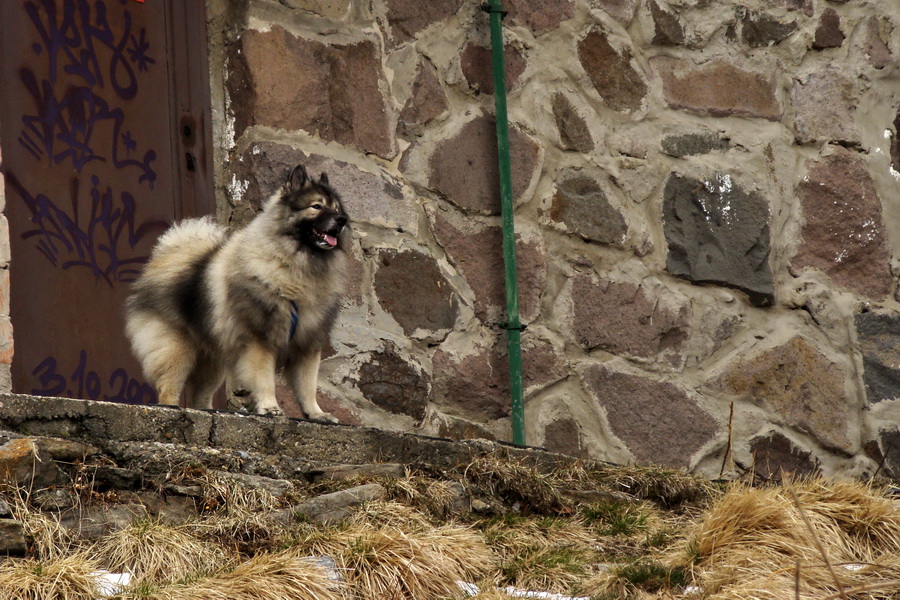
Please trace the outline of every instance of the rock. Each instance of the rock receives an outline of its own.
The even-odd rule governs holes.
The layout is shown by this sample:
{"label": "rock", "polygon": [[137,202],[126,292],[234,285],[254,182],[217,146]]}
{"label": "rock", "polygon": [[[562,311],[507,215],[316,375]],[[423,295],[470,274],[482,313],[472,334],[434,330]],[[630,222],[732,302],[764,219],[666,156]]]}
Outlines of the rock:
{"label": "rock", "polygon": [[242,473],[237,473],[225,471],[215,471],[216,475],[228,479],[234,480],[243,486],[252,489],[262,490],[277,498],[281,498],[294,491],[294,485],[290,481],[282,479],[278,479]]}
{"label": "rock", "polygon": [[[289,130],[303,130],[326,141],[334,141],[390,159],[398,152],[390,123],[388,103],[381,90],[387,86],[378,45],[372,40],[343,44],[328,44],[295,36],[280,26],[275,25],[267,31],[247,30],[229,50],[226,84],[235,121],[235,135],[240,136],[248,126],[262,125]],[[322,82],[340,81],[342,85],[334,86],[323,94]]]}
{"label": "rock", "polygon": [[[444,249],[453,265],[462,275],[474,294],[474,308],[476,316],[485,324],[495,324],[505,319],[505,270],[502,251],[502,229],[498,226],[484,225],[476,221],[459,218],[455,215],[438,211],[430,211],[431,230],[440,246]],[[540,308],[540,301],[547,277],[547,257],[539,239],[532,235],[524,236],[525,230],[519,228],[515,238],[516,246],[520,316],[527,323],[537,318]]]}
{"label": "rock", "polygon": [[449,108],[447,97],[442,88],[436,70],[430,61],[424,60],[419,65],[412,86],[412,93],[400,113],[398,121],[398,133],[408,139],[420,134],[424,127],[447,112]]}
{"label": "rock", "polygon": [[97,489],[101,491],[110,490],[135,490],[141,487],[143,480],[142,475],[134,470],[115,467],[104,465],[93,467],[90,468],[91,477]]}
{"label": "rock", "polygon": [[57,438],[45,437],[35,439],[37,443],[50,454],[53,459],[60,462],[71,463],[79,461],[84,461],[86,458],[100,454],[102,451],[94,446],[76,441]]}
{"label": "rock", "polygon": [[35,438],[18,438],[10,441],[0,447],[0,482],[29,489],[41,489],[65,481],[66,477],[48,452],[40,446]]}
{"label": "rock", "polygon": [[893,32],[894,27],[888,19],[871,16],[864,20],[862,26],[864,29],[864,46],[868,61],[870,65],[877,69],[882,69],[890,64],[893,59],[893,55],[888,44]]}
{"label": "rock", "polygon": [[[490,95],[494,94],[494,81],[491,48],[468,43],[463,49],[460,58],[460,64],[463,75],[471,88],[476,92]],[[507,93],[513,89],[527,66],[527,60],[518,47],[511,44],[504,44],[504,66],[506,89]]]}
{"label": "rock", "polygon": [[457,296],[434,259],[422,252],[386,250],[378,253],[378,267],[374,280],[375,293],[382,308],[396,320],[403,329],[405,335],[434,342],[442,340],[455,325],[459,313]]}
{"label": "rock", "polygon": [[558,184],[548,214],[551,222],[562,225],[566,231],[576,234],[588,241],[622,247],[628,228],[622,214],[612,206],[596,180],[588,176],[570,173]]}
{"label": "rock", "polygon": [[[461,357],[439,349],[432,358],[434,377],[435,403],[455,414],[475,420],[490,420],[510,415],[509,366],[505,336],[500,336],[491,348],[475,348],[473,352]],[[522,340],[523,387],[526,395],[543,388],[565,377],[566,367],[563,357],[557,354],[548,342],[526,334]],[[458,439],[476,437],[491,439],[479,426],[470,423],[450,421],[441,425],[438,434]]]}
{"label": "rock", "polygon": [[0,518],[0,556],[24,556],[27,551],[27,544],[23,523],[13,519]]}
{"label": "rock", "polygon": [[662,150],[667,154],[681,158],[686,156],[690,156],[709,153],[715,151],[727,151],[730,147],[729,140],[713,133],[709,132],[699,132],[668,136],[662,139]]}
{"label": "rock", "polygon": [[598,6],[624,27],[627,27],[634,19],[638,5],[638,0],[595,0],[593,4]]}
{"label": "rock", "polygon": [[630,50],[626,48],[618,50],[613,47],[609,40],[608,34],[603,30],[595,27],[578,44],[578,57],[590,80],[606,104],[614,110],[622,112],[633,112],[639,110],[648,91],[647,85],[643,77],[632,64],[632,55]]}
{"label": "rock", "polygon": [[811,451],[805,451],[793,444],[787,437],[776,431],[770,431],[767,435],[754,437],[750,442],[750,447],[753,458],[752,468],[754,475],[766,481],[772,480],[779,482],[785,479],[808,477],[820,475],[819,462],[813,455]]}
{"label": "rock", "polygon": [[742,358],[730,366],[716,381],[721,390],[747,399],[778,415],[788,425],[816,437],[824,446],[849,454],[854,451],[854,442],[850,435],[851,414],[844,386],[845,375],[840,367],[827,358],[811,343],[800,337],[795,337],[786,343],[753,356]]}
{"label": "rock", "polygon": [[808,163],[808,175],[798,186],[797,194],[800,198],[804,223],[801,232],[802,242],[791,263],[792,270],[812,266],[823,271],[838,285],[874,299],[882,300],[889,294],[893,281],[890,266],[891,252],[882,215],[881,201],[864,159],[860,155],[842,148],[832,147],[832,154]]}
{"label": "rock", "polygon": [[846,76],[835,67],[828,67],[794,81],[791,91],[791,100],[796,112],[794,124],[795,137],[799,143],[810,143],[824,140],[849,144],[858,144],[860,140],[860,133],[855,123],[855,114],[859,99],[855,80]]}
{"label": "rock", "polygon": [[513,25],[520,25],[528,28],[537,36],[557,28],[562,21],[573,18],[575,14],[575,0],[507,0],[503,5],[509,13],[503,22]]}
{"label": "rock", "polygon": [[565,94],[558,92],[553,95],[552,106],[553,113],[560,136],[560,145],[565,150],[570,150],[582,153],[591,153],[595,147],[587,122],[577,111]]}
{"label": "rock", "polygon": [[59,512],[71,508],[77,504],[78,500],[71,490],[63,488],[48,488],[35,492],[32,496],[33,503],[43,511],[48,511]]}
{"label": "rock", "polygon": [[812,47],[817,50],[840,47],[843,43],[845,36],[841,30],[840,25],[840,17],[834,8],[829,7],[824,9],[820,16],[819,24],[815,32]]}
{"label": "rock", "polygon": [[372,483],[343,490],[319,496],[293,507],[274,513],[275,519],[284,522],[289,523],[299,516],[315,523],[330,525],[338,523],[346,519],[361,506],[366,503],[384,499],[387,495],[385,488],[379,484]]}
{"label": "rock", "polygon": [[[429,186],[440,193],[464,211],[490,215],[501,214],[499,195],[499,168],[497,158],[496,126],[493,117],[482,115],[470,121],[453,137],[439,143],[429,159]],[[514,205],[521,201],[540,165],[540,145],[514,125],[510,123],[510,164]]]}
{"label": "rock", "polygon": [[689,468],[692,456],[718,434],[719,427],[715,420],[692,400],[684,390],[670,383],[614,371],[603,365],[589,365],[581,374],[587,389],[605,413],[613,433],[624,442],[637,461],[679,468]]}
{"label": "rock", "polygon": [[668,244],[667,270],[676,275],[697,283],[714,283],[739,289],[747,293],[753,305],[768,306],[774,301],[774,278],[768,261],[770,250],[768,201],[756,191],[747,191],[727,173],[718,173],[712,178],[701,181],[673,173],[669,176],[664,191],[663,206],[665,238]]}
{"label": "rock", "polygon": [[664,9],[654,0],[649,0],[649,5],[650,13],[654,23],[655,33],[652,42],[655,45],[666,46],[674,46],[683,45],[685,40],[685,35],[684,26],[678,18],[676,13]]}
{"label": "rock", "polygon": [[750,47],[764,47],[777,44],[784,40],[797,30],[797,21],[792,21],[787,23],[783,23],[765,13],[749,10],[744,7],[737,7],[737,18],[741,25],[741,40]]}
{"label": "rock", "polygon": [[576,420],[570,417],[564,417],[551,422],[544,428],[544,435],[543,446],[551,451],[581,458],[588,458],[588,452],[584,444],[584,437],[579,424]]}
{"label": "rock", "polygon": [[71,531],[77,536],[85,540],[96,540],[111,532],[123,529],[138,521],[147,519],[149,514],[144,504],[122,504],[120,505],[101,505],[86,507],[76,507],[60,515],[60,524]]}
{"label": "rock", "polygon": [[390,413],[407,415],[419,422],[425,416],[431,389],[430,376],[420,367],[405,360],[391,347],[372,355],[371,359],[360,367],[356,384],[367,400]]}
{"label": "rock", "polygon": [[423,29],[447,19],[454,15],[465,2],[461,0],[436,0],[424,3],[410,2],[406,0],[386,0],[386,16],[392,41],[397,44],[412,40]]}
{"label": "rock", "polygon": [[600,349],[620,356],[663,360],[676,367],[682,364],[684,357],[684,345],[689,336],[691,321],[691,309],[689,303],[659,297],[641,285],[628,282],[598,281],[589,275],[577,274],[572,280],[571,296],[572,306],[570,329],[579,345],[586,350]]}
{"label": "rock", "polygon": [[744,116],[779,121],[782,116],[782,109],[776,93],[777,85],[774,73],[767,74],[745,70],[729,62],[719,59],[697,66],[693,62],[661,56],[650,59],[651,66],[662,80],[665,99],[670,107],[716,117],[733,116]]}
{"label": "rock", "polygon": [[403,478],[406,474],[406,466],[398,463],[377,463],[378,464],[343,465],[327,466],[308,471],[306,475],[310,481],[317,482],[323,480],[331,480],[340,481],[357,478]]}
{"label": "rock", "polygon": [[894,428],[892,429],[884,429],[879,432],[879,442],[881,449],[883,470],[885,470],[887,475],[895,477],[900,477],[900,430]]}
{"label": "rock", "polygon": [[0,518],[8,518],[12,516],[12,510],[10,506],[4,499],[0,498]]}
{"label": "rock", "polygon": [[881,313],[870,312],[857,314],[855,320],[858,345],[863,358],[864,372],[863,378],[865,385],[868,404],[872,404],[888,400],[900,399],[900,316],[892,313]]}

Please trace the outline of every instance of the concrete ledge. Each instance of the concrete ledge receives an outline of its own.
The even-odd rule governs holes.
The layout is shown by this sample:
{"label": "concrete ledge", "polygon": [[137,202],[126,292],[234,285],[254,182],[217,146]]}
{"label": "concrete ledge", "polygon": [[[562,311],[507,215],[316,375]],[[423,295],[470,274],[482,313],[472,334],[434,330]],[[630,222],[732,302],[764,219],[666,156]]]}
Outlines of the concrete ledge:
{"label": "concrete ledge", "polygon": [[428,464],[440,467],[449,467],[471,461],[474,457],[497,452],[514,459],[527,460],[539,467],[550,468],[576,461],[572,458],[535,448],[522,448],[484,440],[457,441],[363,427],[324,424],[298,419],[249,415],[231,412],[194,410],[155,406],[138,406],[94,401],[9,394],[0,396],[0,435],[4,430],[17,435],[56,437],[86,442],[118,456],[135,455],[136,449],[162,451],[164,447],[182,447],[201,457],[206,449],[229,450],[237,454],[248,453],[258,456],[278,456],[281,463],[293,460],[298,466],[383,463]]}

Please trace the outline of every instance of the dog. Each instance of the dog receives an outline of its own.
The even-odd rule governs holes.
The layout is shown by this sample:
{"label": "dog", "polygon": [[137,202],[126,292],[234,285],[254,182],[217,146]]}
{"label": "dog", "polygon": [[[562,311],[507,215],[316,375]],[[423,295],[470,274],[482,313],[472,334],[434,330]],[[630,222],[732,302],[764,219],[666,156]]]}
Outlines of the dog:
{"label": "dog", "polygon": [[281,414],[275,395],[277,372],[281,369],[308,420],[337,423],[337,419],[319,407],[316,396],[320,357],[337,316],[345,282],[350,229],[342,201],[324,173],[314,181],[300,164],[291,171],[282,189],[267,200],[262,211],[245,227],[232,234],[208,217],[184,220],[171,227],[158,240],[126,303],[126,334],[148,380],[156,387],[160,404],[178,406],[182,391],[190,387],[193,407],[211,409],[213,397],[228,373],[238,395],[248,395],[258,414]]}

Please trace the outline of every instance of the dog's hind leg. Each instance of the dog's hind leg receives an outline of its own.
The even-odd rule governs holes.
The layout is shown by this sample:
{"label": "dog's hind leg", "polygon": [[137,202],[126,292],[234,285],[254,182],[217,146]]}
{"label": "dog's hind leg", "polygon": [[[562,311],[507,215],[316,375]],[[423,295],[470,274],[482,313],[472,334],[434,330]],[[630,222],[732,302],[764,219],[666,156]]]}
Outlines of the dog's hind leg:
{"label": "dog's hind leg", "polygon": [[329,423],[337,423],[338,419],[320,408],[317,401],[317,387],[318,373],[321,356],[320,349],[305,352],[297,356],[286,368],[286,373],[295,395],[299,401],[302,410],[310,420]]}
{"label": "dog's hind leg", "polygon": [[222,384],[224,380],[224,368],[216,361],[207,357],[201,357],[198,360],[190,381],[193,399],[193,407],[200,409],[212,409],[213,396]]}
{"label": "dog's hind leg", "polygon": [[276,357],[271,350],[259,343],[248,343],[238,357],[233,371],[238,387],[248,390],[256,406],[256,414],[266,414],[281,415],[282,411],[277,403],[275,392],[276,387],[275,378]]}
{"label": "dog's hind leg", "polygon": [[134,350],[142,365],[145,375],[156,388],[160,404],[178,406],[183,389],[196,361],[196,351],[194,345],[185,334],[156,317],[145,314],[136,314],[128,319],[127,326]]}

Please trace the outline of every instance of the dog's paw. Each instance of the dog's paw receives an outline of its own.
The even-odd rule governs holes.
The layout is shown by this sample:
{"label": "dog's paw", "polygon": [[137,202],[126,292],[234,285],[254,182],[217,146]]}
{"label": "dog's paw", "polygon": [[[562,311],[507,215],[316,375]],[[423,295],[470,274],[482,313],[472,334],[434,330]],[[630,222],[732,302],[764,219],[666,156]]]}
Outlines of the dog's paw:
{"label": "dog's paw", "polygon": [[321,423],[329,423],[334,424],[338,423],[338,419],[334,416],[329,413],[323,411],[323,412],[311,414],[308,417],[309,420]]}
{"label": "dog's paw", "polygon": [[261,407],[257,409],[257,414],[265,416],[283,416],[283,412],[280,407],[277,406],[273,407]]}

